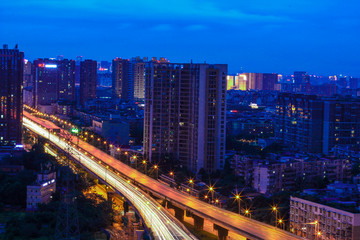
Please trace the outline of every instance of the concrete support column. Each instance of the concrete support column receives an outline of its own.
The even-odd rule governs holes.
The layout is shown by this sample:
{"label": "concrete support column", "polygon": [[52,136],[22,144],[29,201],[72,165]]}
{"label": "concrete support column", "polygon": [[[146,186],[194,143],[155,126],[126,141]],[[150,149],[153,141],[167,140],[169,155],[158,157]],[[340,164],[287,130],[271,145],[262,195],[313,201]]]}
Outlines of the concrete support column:
{"label": "concrete support column", "polygon": [[175,216],[179,221],[183,222],[184,220],[184,215],[185,211],[184,210],[174,206],[173,207],[175,211]]}
{"label": "concrete support column", "polygon": [[204,224],[204,218],[202,218],[194,214],[193,214],[194,224],[195,229],[199,230],[203,230]]}
{"label": "concrete support column", "polygon": [[218,225],[214,224],[214,229],[218,231],[218,239],[221,240],[226,240],[226,239],[228,235],[228,230]]}

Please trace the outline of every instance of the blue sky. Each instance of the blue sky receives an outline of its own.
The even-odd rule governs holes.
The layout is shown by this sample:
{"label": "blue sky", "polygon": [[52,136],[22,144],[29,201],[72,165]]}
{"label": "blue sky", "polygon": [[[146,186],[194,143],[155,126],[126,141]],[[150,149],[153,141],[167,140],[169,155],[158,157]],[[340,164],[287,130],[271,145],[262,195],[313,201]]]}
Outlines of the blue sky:
{"label": "blue sky", "polygon": [[303,70],[316,74],[328,75],[341,73],[360,77],[360,1],[350,0],[345,1],[335,0],[272,0],[205,0],[130,0],[126,1],[94,0],[13,0],[0,2],[0,39],[11,46],[17,43],[28,59],[34,59],[40,57],[54,57],[60,54],[67,58],[74,58],[78,55],[97,60],[110,60],[117,57],[149,56],[166,57],[173,62],[194,62],[225,63],[229,64],[229,72],[234,73],[240,71],[290,73],[296,70]]}

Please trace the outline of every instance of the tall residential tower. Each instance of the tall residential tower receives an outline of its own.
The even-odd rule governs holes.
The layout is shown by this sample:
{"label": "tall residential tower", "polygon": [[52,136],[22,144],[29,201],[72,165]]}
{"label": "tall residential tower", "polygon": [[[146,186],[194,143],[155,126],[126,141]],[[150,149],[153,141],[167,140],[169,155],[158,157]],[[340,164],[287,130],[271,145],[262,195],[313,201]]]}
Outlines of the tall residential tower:
{"label": "tall residential tower", "polygon": [[23,72],[24,62],[24,53],[19,51],[16,46],[15,49],[8,49],[8,45],[4,45],[3,49],[0,49],[0,78],[1,82],[0,93],[0,146],[14,146],[21,143],[22,133],[22,93]]}
{"label": "tall residential tower", "polygon": [[145,96],[144,137],[144,155],[150,162],[161,162],[170,159],[177,161],[182,166],[193,172],[198,172],[202,168],[209,173],[224,167],[226,110],[226,87],[227,65],[221,64],[195,64],[189,63],[181,64],[152,61],[147,63],[146,69]]}

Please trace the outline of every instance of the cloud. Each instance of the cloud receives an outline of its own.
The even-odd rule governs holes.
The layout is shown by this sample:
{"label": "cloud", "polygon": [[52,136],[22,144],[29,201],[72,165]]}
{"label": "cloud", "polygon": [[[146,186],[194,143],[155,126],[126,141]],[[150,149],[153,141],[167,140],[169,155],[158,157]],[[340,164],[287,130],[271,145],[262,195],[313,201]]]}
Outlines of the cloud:
{"label": "cloud", "polygon": [[195,24],[193,25],[189,25],[185,27],[186,30],[195,31],[203,30],[208,29],[208,27],[204,25],[199,24]]}
{"label": "cloud", "polygon": [[168,31],[173,29],[173,26],[169,24],[158,24],[150,28],[151,30],[158,31]]}

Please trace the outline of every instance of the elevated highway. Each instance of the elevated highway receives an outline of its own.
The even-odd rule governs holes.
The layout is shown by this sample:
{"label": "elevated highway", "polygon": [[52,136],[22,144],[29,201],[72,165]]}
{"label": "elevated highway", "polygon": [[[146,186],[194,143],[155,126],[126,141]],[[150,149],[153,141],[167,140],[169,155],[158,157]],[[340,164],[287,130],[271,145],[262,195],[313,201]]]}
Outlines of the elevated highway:
{"label": "elevated highway", "polygon": [[[151,193],[166,200],[173,205],[182,210],[186,210],[192,213],[197,219],[201,218],[211,220],[216,226],[222,230],[231,231],[250,239],[263,240],[288,240],[305,239],[296,235],[272,226],[226,210],[204,202],[161,183],[119,161],[113,157],[91,145],[81,140],[74,136],[71,141],[72,141],[73,146],[79,143],[78,147],[82,150],[98,159],[101,159],[103,165],[113,168],[117,174],[124,176]],[[24,112],[24,126],[33,131],[37,132],[45,137],[51,133],[44,129],[45,125],[35,117],[29,114]],[[34,122],[42,126],[42,131],[38,130]],[[50,141],[55,141],[55,137],[51,137]],[[98,173],[104,175],[103,170]],[[113,181],[113,175],[111,179]]]}

